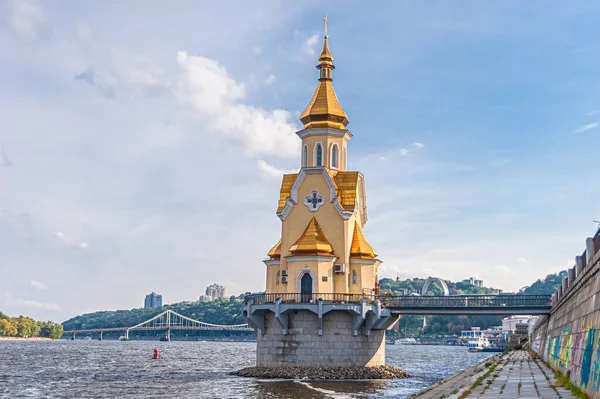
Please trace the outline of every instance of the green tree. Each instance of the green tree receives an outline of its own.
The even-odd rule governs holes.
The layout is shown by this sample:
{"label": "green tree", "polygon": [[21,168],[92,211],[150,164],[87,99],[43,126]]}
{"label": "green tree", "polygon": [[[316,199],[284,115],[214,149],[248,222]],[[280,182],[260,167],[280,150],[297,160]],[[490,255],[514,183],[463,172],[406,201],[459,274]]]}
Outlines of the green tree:
{"label": "green tree", "polygon": [[21,337],[33,337],[38,335],[40,331],[40,327],[36,321],[29,317],[19,316],[19,318],[13,320],[17,329],[17,335]]}
{"label": "green tree", "polygon": [[17,334],[17,329],[10,319],[7,319],[4,318],[0,319],[0,336],[10,337],[12,336],[16,336]]}
{"label": "green tree", "polygon": [[543,280],[539,279],[530,286],[525,287],[519,291],[523,294],[534,295],[550,295],[554,293],[562,283],[562,281],[567,275],[567,270],[563,270],[556,274],[550,274],[546,276]]}

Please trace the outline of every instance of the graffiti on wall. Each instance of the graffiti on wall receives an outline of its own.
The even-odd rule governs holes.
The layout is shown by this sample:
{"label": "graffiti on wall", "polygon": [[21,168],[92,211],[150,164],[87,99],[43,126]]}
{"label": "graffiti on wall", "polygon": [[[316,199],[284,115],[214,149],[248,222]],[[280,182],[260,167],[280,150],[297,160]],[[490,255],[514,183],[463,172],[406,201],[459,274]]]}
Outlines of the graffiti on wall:
{"label": "graffiti on wall", "polygon": [[567,329],[563,334],[553,337],[546,341],[543,357],[553,367],[569,374],[571,380],[587,391],[600,395],[600,335],[592,325],[588,329],[581,328],[575,332],[571,332]]}

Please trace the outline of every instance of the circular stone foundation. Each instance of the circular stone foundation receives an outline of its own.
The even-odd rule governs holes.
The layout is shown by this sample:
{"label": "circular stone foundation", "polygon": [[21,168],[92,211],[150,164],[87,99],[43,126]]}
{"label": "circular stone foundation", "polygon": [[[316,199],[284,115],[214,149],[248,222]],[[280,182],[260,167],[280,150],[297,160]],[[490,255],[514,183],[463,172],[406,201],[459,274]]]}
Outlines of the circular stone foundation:
{"label": "circular stone foundation", "polygon": [[[279,367],[283,366],[300,367],[362,367],[385,366],[385,330],[371,330],[367,332],[363,326],[359,327],[354,336],[354,320],[353,313],[346,311],[333,311],[323,314],[321,325],[316,313],[305,310],[295,310],[287,312],[287,335],[273,313],[269,312],[264,315],[264,331],[257,331],[257,367]],[[320,325],[322,334],[318,334]]]}

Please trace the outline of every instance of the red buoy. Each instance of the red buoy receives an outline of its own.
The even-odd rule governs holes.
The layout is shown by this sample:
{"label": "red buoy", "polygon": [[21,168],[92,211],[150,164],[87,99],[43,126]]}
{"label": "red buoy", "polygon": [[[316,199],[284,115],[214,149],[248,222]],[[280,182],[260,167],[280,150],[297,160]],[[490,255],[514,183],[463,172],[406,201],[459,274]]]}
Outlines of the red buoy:
{"label": "red buoy", "polygon": [[153,358],[155,359],[159,359],[159,351],[156,347],[154,350]]}

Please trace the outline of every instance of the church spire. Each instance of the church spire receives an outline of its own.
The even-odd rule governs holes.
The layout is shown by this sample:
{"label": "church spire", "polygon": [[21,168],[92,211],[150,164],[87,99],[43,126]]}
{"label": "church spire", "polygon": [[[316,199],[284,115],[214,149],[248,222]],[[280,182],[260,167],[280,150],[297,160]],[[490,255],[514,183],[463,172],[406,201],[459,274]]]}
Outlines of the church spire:
{"label": "church spire", "polygon": [[332,71],[335,67],[333,64],[333,58],[329,49],[328,38],[328,24],[327,17],[325,17],[324,41],[322,51],[318,58],[320,64],[315,67],[319,70],[319,82],[315,92],[308,105],[301,115],[300,119],[305,128],[319,128],[328,127],[341,129],[345,129],[349,121],[337,98],[332,85]]}

